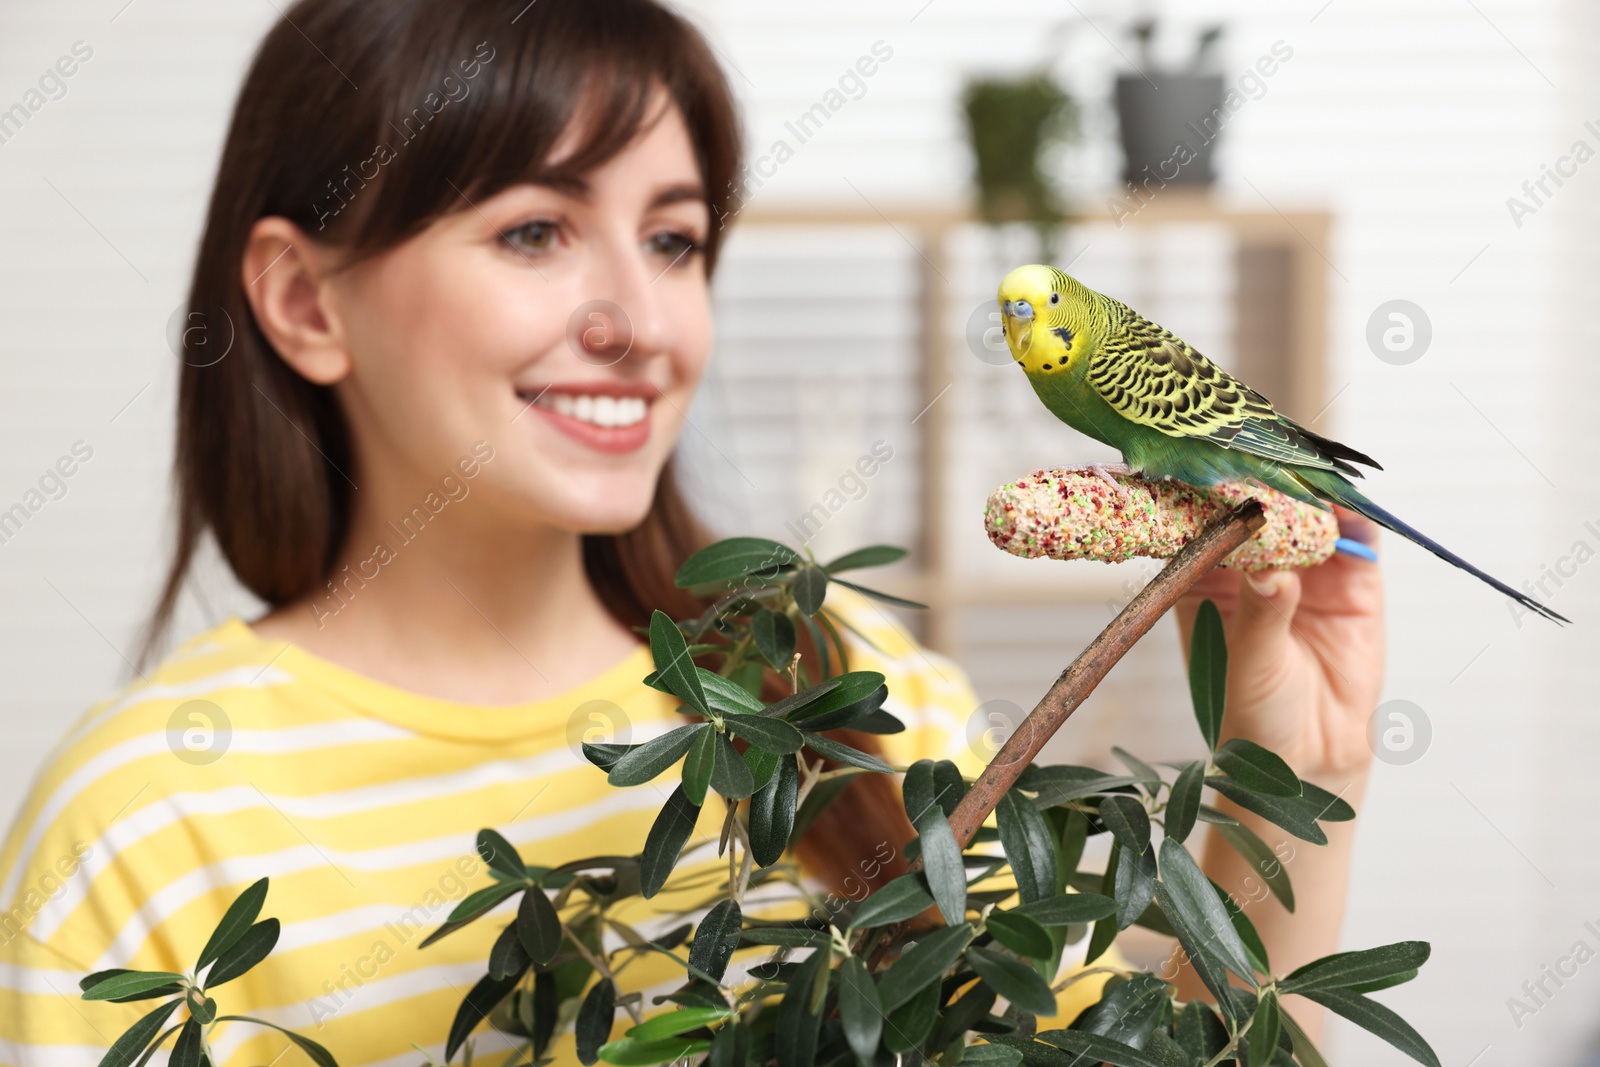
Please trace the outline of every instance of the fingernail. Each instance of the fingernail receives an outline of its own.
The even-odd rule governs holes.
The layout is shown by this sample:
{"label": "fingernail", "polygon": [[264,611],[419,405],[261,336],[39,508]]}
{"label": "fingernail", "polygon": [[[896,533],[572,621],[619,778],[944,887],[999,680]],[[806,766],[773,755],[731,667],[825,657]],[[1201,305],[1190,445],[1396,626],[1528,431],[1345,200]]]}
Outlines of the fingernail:
{"label": "fingernail", "polygon": [[1254,591],[1264,598],[1272,598],[1279,592],[1281,584],[1275,572],[1262,577],[1247,573],[1246,580]]}
{"label": "fingernail", "polygon": [[1377,554],[1372,548],[1361,542],[1345,537],[1339,537],[1335,543],[1335,551],[1360,558],[1370,562],[1377,562]]}

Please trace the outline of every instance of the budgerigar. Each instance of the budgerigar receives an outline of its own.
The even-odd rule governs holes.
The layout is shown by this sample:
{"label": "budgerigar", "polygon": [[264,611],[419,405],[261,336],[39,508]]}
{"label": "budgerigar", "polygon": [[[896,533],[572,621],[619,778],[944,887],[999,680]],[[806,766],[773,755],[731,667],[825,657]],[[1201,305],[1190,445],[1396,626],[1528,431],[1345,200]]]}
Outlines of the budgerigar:
{"label": "budgerigar", "polygon": [[1276,412],[1268,400],[1195,351],[1178,336],[1053,267],[1030,264],[1009,272],[998,289],[1008,347],[1046,408],[1068,425],[1119,450],[1129,468],[1150,478],[1171,478],[1200,488],[1225,481],[1253,481],[1319,507],[1331,501],[1361,514],[1483,580],[1530,611],[1558,622],[1569,621],[1533,598],[1480,570],[1365,497],[1349,480],[1362,475],[1352,463],[1382,469],[1364,453],[1319,435]]}

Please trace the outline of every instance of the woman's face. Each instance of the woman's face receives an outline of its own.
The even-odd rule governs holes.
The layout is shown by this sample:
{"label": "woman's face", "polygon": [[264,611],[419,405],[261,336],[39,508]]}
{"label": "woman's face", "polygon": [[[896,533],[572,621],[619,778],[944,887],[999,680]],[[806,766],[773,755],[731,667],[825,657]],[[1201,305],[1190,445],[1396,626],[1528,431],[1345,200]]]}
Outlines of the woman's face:
{"label": "woman's face", "polygon": [[471,486],[518,519],[577,532],[615,532],[634,527],[647,513],[660,472],[674,445],[713,342],[702,249],[711,220],[687,128],[676,108],[663,103],[662,117],[576,189],[520,185],[460,207],[403,244],[330,280],[350,366],[337,387],[367,479],[392,487],[435,486],[482,440],[495,450]]}

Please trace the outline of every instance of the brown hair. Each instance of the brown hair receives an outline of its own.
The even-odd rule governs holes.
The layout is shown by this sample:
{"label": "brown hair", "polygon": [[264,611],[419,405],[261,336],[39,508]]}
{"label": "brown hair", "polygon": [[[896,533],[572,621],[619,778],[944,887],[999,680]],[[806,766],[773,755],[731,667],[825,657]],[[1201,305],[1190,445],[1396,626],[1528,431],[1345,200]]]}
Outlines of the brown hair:
{"label": "brown hair", "polygon": [[[175,466],[178,534],[170,569],[147,629],[140,662],[146,662],[168,628],[203,535],[209,531],[240,583],[272,607],[292,603],[322,586],[343,544],[351,507],[349,430],[332,390],[304,379],[279,358],[255,323],[239,272],[247,240],[257,219],[279,215],[357,259],[393,248],[437,218],[522,181],[558,182],[581,176],[620,152],[649,120],[652,95],[663,87],[688,125],[713,219],[730,215],[740,160],[738,121],[729,88],[707,43],[690,24],[651,0],[539,0],[511,19],[502,0],[299,0],[267,34],[240,89],[209,206],[187,305],[190,324],[233,330],[233,346],[221,360],[186,359],[180,377]],[[699,614],[706,605],[672,582],[679,563],[709,540],[681,496],[669,463],[643,523],[625,534],[585,536],[582,553],[587,576],[613,617],[627,626],[644,626],[653,608],[681,618]],[[803,864],[835,888],[846,892],[886,842],[896,853],[912,832],[889,778],[860,775],[799,844]],[[580,124],[583,142],[556,168],[544,162],[582,103],[606,120]],[[707,272],[715,266],[723,231],[719,223],[704,247]],[[877,883],[905,869],[897,859],[871,879]]]}

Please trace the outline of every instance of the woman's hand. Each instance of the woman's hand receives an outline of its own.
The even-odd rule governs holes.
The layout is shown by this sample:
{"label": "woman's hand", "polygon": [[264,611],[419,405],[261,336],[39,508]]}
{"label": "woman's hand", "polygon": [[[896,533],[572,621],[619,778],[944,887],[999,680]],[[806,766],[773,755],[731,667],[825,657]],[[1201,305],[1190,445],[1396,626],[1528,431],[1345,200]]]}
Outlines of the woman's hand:
{"label": "woman's hand", "polygon": [[[1251,739],[1280,755],[1298,773],[1360,808],[1371,758],[1365,730],[1382,688],[1385,646],[1382,585],[1378,564],[1338,552],[1319,566],[1296,572],[1269,572],[1245,577],[1232,570],[1213,570],[1176,606],[1186,656],[1196,610],[1206,597],[1215,601],[1222,615],[1229,656],[1228,681],[1223,736]],[[1308,845],[1219,796],[1217,806],[1257,832],[1292,879],[1297,906],[1293,917],[1268,893],[1263,875],[1215,833],[1206,837],[1200,866],[1248,911],[1279,975],[1338,949],[1350,870],[1355,823],[1324,823],[1327,846]],[[1375,548],[1377,526],[1352,512],[1336,508],[1341,535]],[[1284,1002],[1313,1040],[1320,1035],[1324,1014],[1321,1006],[1292,995]],[[1176,979],[1182,996],[1211,999],[1191,968],[1184,966]]]}
{"label": "woman's hand", "polygon": [[[1235,570],[1218,569],[1205,576],[1176,607],[1185,658],[1197,608],[1207,597],[1215,602],[1223,619],[1229,659],[1226,707],[1222,736],[1253,740],[1281,756],[1297,773],[1337,792],[1352,777],[1365,771],[1372,756],[1365,732],[1382,688],[1385,647],[1382,580],[1378,564],[1339,552],[1320,565],[1300,571],[1272,571],[1246,576]],[[1341,536],[1376,547],[1378,526],[1353,512],[1336,507]]]}

